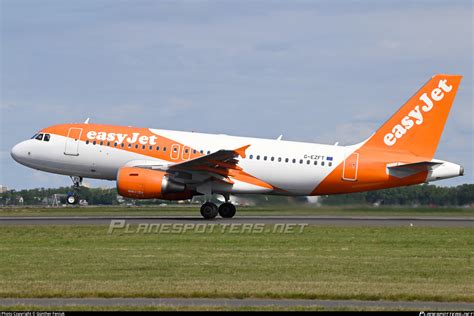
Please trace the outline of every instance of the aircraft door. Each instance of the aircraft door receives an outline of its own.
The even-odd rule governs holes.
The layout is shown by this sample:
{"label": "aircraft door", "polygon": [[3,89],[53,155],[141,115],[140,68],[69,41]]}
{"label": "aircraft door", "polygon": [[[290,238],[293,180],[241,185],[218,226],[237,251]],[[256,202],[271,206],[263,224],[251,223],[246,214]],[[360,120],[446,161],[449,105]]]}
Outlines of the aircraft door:
{"label": "aircraft door", "polygon": [[358,167],[359,153],[353,153],[345,159],[343,167],[343,171],[342,180],[347,181],[357,181]]}
{"label": "aircraft door", "polygon": [[80,138],[82,134],[82,128],[73,128],[73,127],[69,129],[67,139],[66,137],[65,149],[64,154],[67,155],[78,156],[79,154],[79,150],[78,152],[79,146]]}

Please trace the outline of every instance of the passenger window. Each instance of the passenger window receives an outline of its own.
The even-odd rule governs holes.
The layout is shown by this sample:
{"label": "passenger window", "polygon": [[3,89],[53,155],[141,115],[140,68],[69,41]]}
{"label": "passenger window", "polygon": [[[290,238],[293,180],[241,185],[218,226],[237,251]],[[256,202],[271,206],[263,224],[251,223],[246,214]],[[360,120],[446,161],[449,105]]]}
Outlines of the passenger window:
{"label": "passenger window", "polygon": [[200,153],[203,154],[204,153],[203,150],[200,150]]}
{"label": "passenger window", "polygon": [[124,143],[121,143],[121,147],[124,148]]}
{"label": "passenger window", "polygon": [[256,158],[258,161],[260,159],[260,155],[257,155]]}
{"label": "passenger window", "polygon": [[285,161],[287,164],[289,162],[289,158],[286,158]]}
{"label": "passenger window", "polygon": [[110,142],[107,142],[107,146],[110,146]]}
{"label": "passenger window", "polygon": [[103,145],[103,141],[102,142],[101,140],[100,145]]}
{"label": "passenger window", "polygon": [[307,164],[309,165],[310,164],[310,160],[307,160]]}
{"label": "passenger window", "polygon": [[146,146],[144,145],[142,145],[142,150],[145,150]]}
{"label": "passenger window", "polygon": [[153,148],[154,147],[150,145],[149,148],[149,150],[152,150]]}
{"label": "passenger window", "polygon": [[323,160],[321,163],[321,166],[324,166],[325,164]]}
{"label": "passenger window", "polygon": [[38,134],[35,139],[38,140],[40,140],[40,142],[43,138],[43,134]]}
{"label": "passenger window", "polygon": [[163,147],[163,152],[166,152],[167,148],[168,147]]}
{"label": "passenger window", "polygon": [[252,159],[253,159],[253,155],[250,155],[249,158]]}
{"label": "passenger window", "polygon": [[280,156],[278,159],[278,162],[281,162],[282,160],[282,158]]}
{"label": "passenger window", "polygon": [[88,140],[87,139],[85,143],[86,145],[89,144],[90,141]]}
{"label": "passenger window", "polygon": [[318,163],[318,161],[316,159],[314,162],[314,165],[317,165]]}
{"label": "passenger window", "polygon": [[131,148],[132,146],[130,142],[128,145],[128,148]]}
{"label": "passenger window", "polygon": [[330,168],[332,166],[332,162],[329,162],[328,165]]}
{"label": "passenger window", "polygon": [[211,152],[209,151],[207,151],[208,156]]}
{"label": "passenger window", "polygon": [[267,156],[264,156],[263,160],[266,161],[267,160]]}
{"label": "passenger window", "polygon": [[135,146],[135,149],[139,149],[137,148],[139,147],[137,143]]}
{"label": "passenger window", "polygon": [[270,157],[272,158],[269,160],[274,161],[274,157]]}
{"label": "passenger window", "polygon": [[44,134],[44,139],[43,140],[47,142],[50,140],[50,134]]}
{"label": "passenger window", "polygon": [[114,144],[114,147],[117,147],[118,143],[116,141]]}
{"label": "passenger window", "polygon": [[193,152],[193,154],[196,154],[197,152],[198,151],[194,149]]}
{"label": "passenger window", "polygon": [[293,159],[292,162],[295,163],[296,163],[296,159]]}
{"label": "passenger window", "polygon": [[303,163],[303,159],[300,159],[299,163],[302,164]]}
{"label": "passenger window", "polygon": [[93,144],[93,145],[97,145],[95,144],[97,143],[94,139]]}
{"label": "passenger window", "polygon": [[160,146],[157,146],[156,149],[158,152],[160,150]]}

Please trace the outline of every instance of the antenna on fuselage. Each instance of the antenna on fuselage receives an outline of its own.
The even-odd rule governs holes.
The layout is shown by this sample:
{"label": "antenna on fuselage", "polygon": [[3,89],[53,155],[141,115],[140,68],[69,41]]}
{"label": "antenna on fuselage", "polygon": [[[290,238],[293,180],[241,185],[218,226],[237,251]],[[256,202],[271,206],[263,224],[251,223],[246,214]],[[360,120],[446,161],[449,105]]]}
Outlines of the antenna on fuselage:
{"label": "antenna on fuselage", "polygon": [[282,139],[283,135],[281,135],[276,139],[279,141]]}
{"label": "antenna on fuselage", "polygon": [[84,122],[84,124],[89,124],[90,118],[87,118]]}

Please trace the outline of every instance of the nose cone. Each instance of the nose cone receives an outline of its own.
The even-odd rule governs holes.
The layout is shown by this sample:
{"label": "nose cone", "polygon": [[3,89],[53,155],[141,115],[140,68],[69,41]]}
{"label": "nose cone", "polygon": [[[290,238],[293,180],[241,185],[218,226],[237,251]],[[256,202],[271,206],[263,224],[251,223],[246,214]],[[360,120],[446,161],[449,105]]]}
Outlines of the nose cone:
{"label": "nose cone", "polygon": [[11,153],[12,158],[19,163],[23,163],[24,161],[28,155],[28,154],[25,142],[20,142],[22,143],[19,143],[12,148]]}

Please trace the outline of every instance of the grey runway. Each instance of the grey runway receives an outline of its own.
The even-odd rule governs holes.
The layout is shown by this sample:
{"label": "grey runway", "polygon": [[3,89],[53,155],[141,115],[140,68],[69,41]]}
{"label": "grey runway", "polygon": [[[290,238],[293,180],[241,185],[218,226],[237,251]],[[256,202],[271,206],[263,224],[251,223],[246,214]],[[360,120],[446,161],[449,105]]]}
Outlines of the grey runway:
{"label": "grey runway", "polygon": [[300,307],[321,307],[326,309],[345,308],[382,308],[395,309],[399,308],[415,310],[448,310],[452,311],[467,310],[474,310],[474,303],[456,302],[433,302],[411,301],[384,301],[340,300],[320,300],[298,299],[243,299],[221,298],[212,299],[210,298],[2,298],[0,301],[0,307],[7,307],[24,305],[25,306],[57,307],[68,306],[108,306],[112,307],[129,306],[141,307],[158,306],[187,307],[212,306],[233,308],[246,307],[281,307],[285,308]]}
{"label": "grey runway", "polygon": [[364,226],[401,227],[405,226],[410,227],[474,227],[474,217],[408,217],[386,216],[237,216],[231,219],[216,218],[212,220],[208,220],[195,216],[95,216],[78,216],[44,217],[16,216],[18,217],[0,217],[0,225],[109,225],[112,220],[124,220],[130,225],[147,223],[150,224],[162,224],[189,223],[200,224],[205,223],[228,224],[300,224],[327,226],[325,225],[341,226]]}

